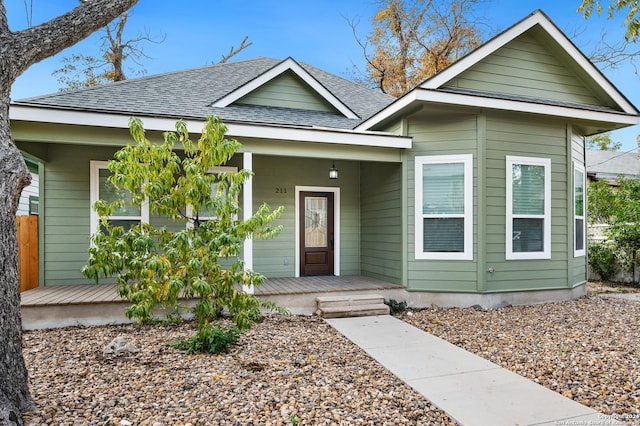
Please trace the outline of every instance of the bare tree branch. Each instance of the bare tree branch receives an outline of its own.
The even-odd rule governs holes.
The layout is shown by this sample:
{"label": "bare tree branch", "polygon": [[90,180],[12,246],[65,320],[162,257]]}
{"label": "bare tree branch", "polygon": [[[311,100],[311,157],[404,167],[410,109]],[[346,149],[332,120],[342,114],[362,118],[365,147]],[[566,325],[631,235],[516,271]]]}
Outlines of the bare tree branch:
{"label": "bare tree branch", "polygon": [[69,12],[42,24],[12,34],[6,25],[6,15],[4,8],[0,11],[5,23],[0,22],[0,39],[6,39],[0,42],[4,49],[0,53],[4,55],[8,53],[5,49],[11,50],[10,56],[13,60],[15,76],[19,75],[31,65],[43,59],[53,55],[74,44],[77,40],[85,38],[89,35],[113,20],[113,16],[118,16],[135,4],[139,0],[92,0],[83,3]]}
{"label": "bare tree branch", "polygon": [[247,44],[248,38],[248,36],[245,36],[240,45],[236,50],[234,46],[231,46],[229,53],[227,55],[223,55],[221,60],[217,63],[225,63],[232,57],[238,54],[238,53],[252,45],[253,44],[250,40]]}
{"label": "bare tree branch", "polygon": [[372,20],[373,28],[365,42],[357,34],[355,21],[350,22],[353,33],[367,63],[366,78],[372,86],[378,87],[384,93],[399,96],[407,92],[427,78],[443,69],[461,56],[480,44],[483,32],[484,18],[477,17],[474,13],[476,6],[484,0],[379,0],[380,8]]}

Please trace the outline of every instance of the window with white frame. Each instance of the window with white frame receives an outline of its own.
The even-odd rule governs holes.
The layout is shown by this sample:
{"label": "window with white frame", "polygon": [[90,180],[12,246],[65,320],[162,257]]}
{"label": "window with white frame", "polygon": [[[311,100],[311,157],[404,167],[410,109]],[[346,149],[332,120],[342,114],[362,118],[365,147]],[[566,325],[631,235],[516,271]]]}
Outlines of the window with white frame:
{"label": "window with white frame", "polygon": [[551,257],[551,160],[547,158],[506,156],[506,259],[547,259]]}
{"label": "window with white frame", "polygon": [[586,177],[585,168],[581,165],[574,163],[574,257],[585,256],[586,237],[585,200]]}
{"label": "window with white frame", "polygon": [[124,200],[124,205],[114,211],[112,215],[107,218],[110,223],[115,226],[122,226],[127,229],[134,225],[141,223],[149,223],[149,207],[148,203],[144,203],[137,205],[131,205],[132,194],[126,190],[116,188],[108,181],[108,177],[112,175],[112,172],[108,170],[106,161],[90,161],[90,188],[91,232],[97,232],[100,226],[98,214],[93,207],[96,201],[102,199],[108,203],[112,203],[119,200]]}
{"label": "window with white frame", "polygon": [[[192,205],[187,205],[186,209],[186,213],[187,217],[196,219],[196,215],[198,222],[201,223],[211,220],[215,219],[215,213],[204,209],[201,211],[195,212]],[[209,175],[217,175],[221,173],[229,173],[238,171],[237,167],[223,166],[213,166],[208,172]],[[210,193],[212,200],[216,196],[218,189],[218,183],[213,181],[210,185]],[[194,221],[190,219],[186,226],[193,227],[194,225]]]}
{"label": "window with white frame", "polygon": [[469,154],[464,155],[420,156],[415,158],[415,259],[473,260],[473,156]]}

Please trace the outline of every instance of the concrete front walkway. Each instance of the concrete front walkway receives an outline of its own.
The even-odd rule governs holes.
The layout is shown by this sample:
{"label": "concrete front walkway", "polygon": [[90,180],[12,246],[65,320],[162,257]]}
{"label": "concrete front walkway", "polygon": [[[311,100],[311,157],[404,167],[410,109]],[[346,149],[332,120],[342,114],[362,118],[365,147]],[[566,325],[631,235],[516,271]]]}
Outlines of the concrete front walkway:
{"label": "concrete front walkway", "polygon": [[365,351],[382,365],[462,425],[485,425],[489,426],[510,425],[620,425],[624,424],[535,383],[471,353],[388,315],[354,318],[326,319],[329,324]]}

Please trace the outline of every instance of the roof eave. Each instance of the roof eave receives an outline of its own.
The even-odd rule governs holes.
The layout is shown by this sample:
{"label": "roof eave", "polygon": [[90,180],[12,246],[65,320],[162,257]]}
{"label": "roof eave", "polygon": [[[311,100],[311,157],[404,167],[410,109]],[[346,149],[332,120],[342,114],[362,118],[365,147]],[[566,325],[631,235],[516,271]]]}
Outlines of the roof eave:
{"label": "roof eave", "polygon": [[624,127],[638,124],[638,113],[631,114],[626,112],[611,112],[595,111],[584,109],[538,103],[481,96],[422,89],[418,88],[409,93],[388,107],[357,126],[354,130],[363,131],[368,130],[398,114],[416,102],[427,102],[435,104],[451,105],[518,112],[573,119],[609,123]]}
{"label": "roof eave", "polygon": [[[240,137],[282,140],[288,140],[334,144],[404,149],[409,149],[413,146],[411,138],[394,135],[390,133],[329,128],[278,125],[235,122],[225,122],[228,128],[227,134],[231,137]],[[130,114],[111,114],[63,109],[37,107],[13,104],[10,109],[10,120],[98,127],[103,127],[129,129]],[[166,131],[174,128],[176,119],[172,117],[147,117],[143,119],[146,130]],[[201,117],[186,121],[189,132],[200,133],[205,122]]]}

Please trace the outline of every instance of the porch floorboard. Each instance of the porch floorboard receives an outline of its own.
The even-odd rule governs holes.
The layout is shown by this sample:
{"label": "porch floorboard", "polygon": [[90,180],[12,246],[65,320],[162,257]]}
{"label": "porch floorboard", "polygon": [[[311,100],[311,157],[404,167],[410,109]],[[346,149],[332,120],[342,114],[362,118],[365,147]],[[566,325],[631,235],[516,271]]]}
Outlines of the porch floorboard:
{"label": "porch floorboard", "polygon": [[[402,289],[402,286],[373,278],[361,276],[315,276],[311,277],[289,278],[270,278],[255,289],[255,296],[297,295],[352,291],[373,291],[389,289]],[[109,302],[120,302],[124,300],[118,295],[116,284],[100,284],[98,285],[72,285],[41,287],[35,288],[21,293],[21,307],[102,303]]]}

